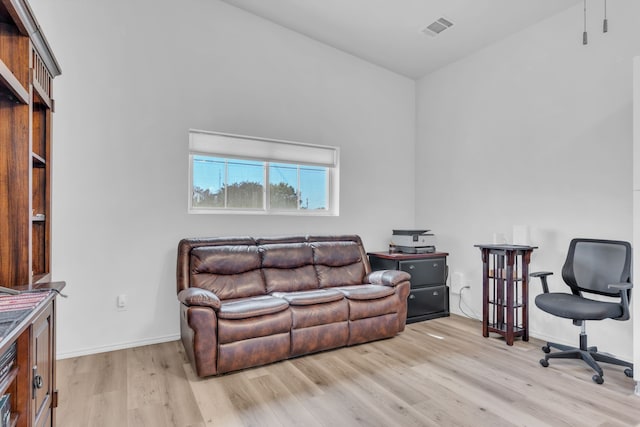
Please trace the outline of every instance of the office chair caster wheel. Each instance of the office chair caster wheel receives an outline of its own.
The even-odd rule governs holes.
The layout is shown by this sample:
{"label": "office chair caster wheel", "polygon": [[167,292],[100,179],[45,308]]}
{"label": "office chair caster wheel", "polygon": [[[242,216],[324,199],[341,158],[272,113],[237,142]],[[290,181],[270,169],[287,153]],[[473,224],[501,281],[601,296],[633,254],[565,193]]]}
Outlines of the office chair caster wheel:
{"label": "office chair caster wheel", "polygon": [[628,368],[624,370],[624,374],[628,377],[632,378],[633,376],[633,370],[632,368]]}
{"label": "office chair caster wheel", "polygon": [[547,360],[545,359],[540,359],[539,363],[544,367],[545,367],[545,368],[549,366],[549,364]]}
{"label": "office chair caster wheel", "polygon": [[598,384],[603,384],[604,380],[603,380],[602,376],[595,374],[597,375],[593,375],[592,380]]}
{"label": "office chair caster wheel", "polygon": [[550,354],[550,347],[547,345],[546,345],[541,348],[543,352],[548,354],[549,352]]}

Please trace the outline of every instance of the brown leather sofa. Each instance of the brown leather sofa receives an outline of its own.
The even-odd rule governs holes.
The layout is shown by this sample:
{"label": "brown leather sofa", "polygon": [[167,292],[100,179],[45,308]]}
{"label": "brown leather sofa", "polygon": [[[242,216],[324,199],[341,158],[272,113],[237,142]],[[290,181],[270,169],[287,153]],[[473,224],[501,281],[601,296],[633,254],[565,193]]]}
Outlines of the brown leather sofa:
{"label": "brown leather sofa", "polygon": [[392,270],[372,272],[359,235],[343,236],[303,236],[268,238],[235,237],[231,238],[182,239],[178,246],[177,290],[181,308],[181,335],[184,346],[198,376],[203,377],[266,364],[310,353],[391,337],[404,330],[406,319],[410,274]]}

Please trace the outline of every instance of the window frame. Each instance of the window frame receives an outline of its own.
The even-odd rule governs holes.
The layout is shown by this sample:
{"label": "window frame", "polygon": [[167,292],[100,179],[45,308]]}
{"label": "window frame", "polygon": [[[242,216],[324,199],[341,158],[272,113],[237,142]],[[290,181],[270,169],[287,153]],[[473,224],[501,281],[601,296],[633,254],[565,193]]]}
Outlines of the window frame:
{"label": "window frame", "polygon": [[[339,216],[339,147],[303,143],[224,133],[189,129],[188,168],[188,214],[197,214],[268,215],[303,216]],[[247,160],[263,162],[263,208],[228,208],[225,194],[225,207],[193,207],[194,156],[204,156],[220,158],[228,160]],[[302,209],[299,202],[296,209],[278,209],[270,207],[270,178],[269,173],[271,163],[297,165],[297,181],[296,196],[300,197],[300,169],[305,166],[326,168],[325,192],[327,207],[323,209]],[[302,161],[307,154],[310,161]],[[225,175],[228,175],[228,167],[225,167]],[[229,183],[225,177],[225,185]]]}

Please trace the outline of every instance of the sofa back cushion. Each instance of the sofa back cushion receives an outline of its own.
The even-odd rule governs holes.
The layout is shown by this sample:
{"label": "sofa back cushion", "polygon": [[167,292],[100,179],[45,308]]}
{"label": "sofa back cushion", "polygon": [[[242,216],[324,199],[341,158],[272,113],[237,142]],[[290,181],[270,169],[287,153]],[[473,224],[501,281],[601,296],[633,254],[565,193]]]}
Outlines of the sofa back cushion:
{"label": "sofa back cushion", "polygon": [[337,241],[332,242],[315,242],[311,244],[314,254],[314,262],[319,282],[320,288],[362,284],[365,276],[365,266],[362,257],[361,249],[357,242],[351,241]]}
{"label": "sofa back cushion", "polygon": [[227,246],[204,246],[191,249],[190,266],[192,278],[191,286],[206,289],[216,294],[221,300],[248,297],[266,294],[266,289],[261,270],[261,256],[257,246],[235,245]]}
{"label": "sofa back cushion", "polygon": [[314,289],[317,289],[319,285],[318,279],[313,264],[314,259],[312,247],[307,243],[285,243],[283,244],[267,244],[259,246],[262,257],[262,265],[266,288],[267,293],[278,292],[290,292]]}

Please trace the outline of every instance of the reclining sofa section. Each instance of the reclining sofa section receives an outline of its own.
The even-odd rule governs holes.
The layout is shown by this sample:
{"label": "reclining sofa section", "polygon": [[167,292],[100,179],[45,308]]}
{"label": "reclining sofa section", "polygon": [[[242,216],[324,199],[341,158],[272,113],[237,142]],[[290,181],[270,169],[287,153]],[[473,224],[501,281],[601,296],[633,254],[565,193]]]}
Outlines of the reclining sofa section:
{"label": "reclining sofa section", "polygon": [[230,238],[183,239],[178,246],[177,289],[180,304],[181,339],[198,377],[216,375],[321,351],[391,337],[404,330],[406,319],[410,274],[392,270],[372,272],[359,235],[341,236],[302,236],[267,238],[236,237]]}

